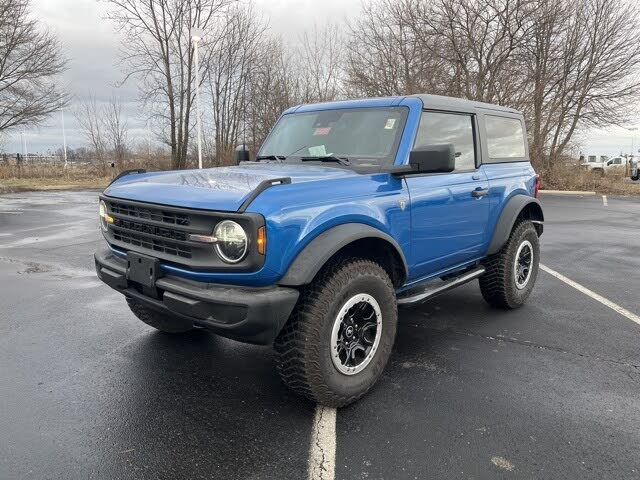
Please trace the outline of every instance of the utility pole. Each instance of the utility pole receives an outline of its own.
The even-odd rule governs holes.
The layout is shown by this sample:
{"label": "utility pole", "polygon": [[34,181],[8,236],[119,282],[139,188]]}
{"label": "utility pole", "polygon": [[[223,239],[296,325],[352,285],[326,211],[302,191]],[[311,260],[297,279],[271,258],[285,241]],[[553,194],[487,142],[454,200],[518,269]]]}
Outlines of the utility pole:
{"label": "utility pole", "polygon": [[199,66],[198,44],[202,40],[203,36],[201,31],[197,29],[192,29],[191,34],[191,38],[194,48],[195,71],[196,105],[196,122],[197,130],[198,152],[198,168],[203,169],[201,146],[201,124],[200,101],[200,89]]}
{"label": "utility pole", "polygon": [[624,128],[628,131],[631,132],[631,150],[630,154],[631,156],[635,156],[634,151],[634,137],[635,133],[634,132],[638,131],[638,127],[622,127]]}
{"label": "utility pole", "polygon": [[67,166],[67,154],[66,135],[64,119],[64,108],[61,108],[62,133],[63,137],[63,148],[64,164],[66,168]]}
{"label": "utility pole", "polygon": [[25,162],[26,162],[28,158],[27,145],[25,133],[24,129],[22,130],[21,131],[21,137],[23,150],[24,158]]}
{"label": "utility pole", "polygon": [[147,121],[147,135],[148,151],[148,155],[149,161],[151,158],[151,137],[150,130],[149,121]]}

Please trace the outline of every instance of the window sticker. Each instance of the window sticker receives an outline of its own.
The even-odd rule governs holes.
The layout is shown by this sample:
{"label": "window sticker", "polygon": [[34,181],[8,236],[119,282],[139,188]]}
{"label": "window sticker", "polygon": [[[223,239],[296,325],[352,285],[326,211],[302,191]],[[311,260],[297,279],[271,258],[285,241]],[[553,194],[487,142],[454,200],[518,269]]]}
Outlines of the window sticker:
{"label": "window sticker", "polygon": [[396,120],[395,118],[388,118],[386,122],[384,128],[385,129],[390,130],[394,128]]}
{"label": "window sticker", "polygon": [[313,146],[308,148],[310,156],[317,156],[319,157],[326,156],[326,150],[325,145],[321,145],[317,146]]}
{"label": "window sticker", "polygon": [[331,127],[319,127],[315,129],[313,135],[316,136],[320,136],[327,135],[330,133],[331,129]]}

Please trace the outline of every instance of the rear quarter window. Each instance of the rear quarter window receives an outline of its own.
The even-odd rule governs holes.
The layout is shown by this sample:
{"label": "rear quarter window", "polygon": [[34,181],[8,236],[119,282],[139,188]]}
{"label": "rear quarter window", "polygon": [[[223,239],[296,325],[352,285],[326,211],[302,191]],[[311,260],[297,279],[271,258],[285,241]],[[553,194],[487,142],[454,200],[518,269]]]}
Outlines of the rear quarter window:
{"label": "rear quarter window", "polygon": [[504,117],[493,115],[485,115],[485,121],[487,140],[487,145],[490,162],[506,162],[526,159],[525,135],[522,123],[519,118]]}

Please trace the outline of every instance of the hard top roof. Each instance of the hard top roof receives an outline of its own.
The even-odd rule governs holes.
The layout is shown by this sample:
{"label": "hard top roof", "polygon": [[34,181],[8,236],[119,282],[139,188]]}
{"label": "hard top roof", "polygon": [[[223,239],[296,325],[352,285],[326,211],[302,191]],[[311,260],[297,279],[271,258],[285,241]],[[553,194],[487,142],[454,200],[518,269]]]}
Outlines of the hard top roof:
{"label": "hard top roof", "polygon": [[519,111],[511,108],[498,105],[464,99],[460,98],[426,94],[409,95],[421,99],[425,107],[425,108],[436,109],[441,109],[445,110],[449,108],[478,108],[495,110],[512,113],[519,114]]}
{"label": "hard top roof", "polygon": [[304,112],[333,109],[348,108],[375,107],[398,106],[404,99],[413,98],[411,97],[420,99],[426,109],[445,110],[451,109],[462,110],[472,110],[477,108],[489,110],[506,112],[514,114],[521,114],[517,110],[507,107],[459,98],[427,94],[414,94],[416,95],[365,98],[342,100],[311,104],[304,104],[289,108],[285,113]]}

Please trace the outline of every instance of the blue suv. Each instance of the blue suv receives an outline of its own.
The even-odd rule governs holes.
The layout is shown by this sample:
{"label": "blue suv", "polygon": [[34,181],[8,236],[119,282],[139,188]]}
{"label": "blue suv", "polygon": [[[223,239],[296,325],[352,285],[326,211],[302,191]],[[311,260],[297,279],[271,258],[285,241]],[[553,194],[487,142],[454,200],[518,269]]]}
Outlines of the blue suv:
{"label": "blue suv", "polygon": [[238,166],[198,170],[147,173],[141,170],[124,172],[107,187],[99,201],[100,224],[108,247],[94,255],[98,278],[124,295],[132,312],[142,321],[163,332],[180,333],[199,327],[242,342],[275,345],[281,378],[290,388],[314,401],[331,406],[343,406],[363,396],[380,377],[393,347],[399,306],[416,304],[477,278],[485,301],[498,308],[509,309],[521,306],[530,295],[538,273],[543,212],[537,197],[539,181],[529,161],[525,124],[521,112],[502,107],[430,94],[301,105],[284,112],[252,161],[246,150],[237,150]]}

